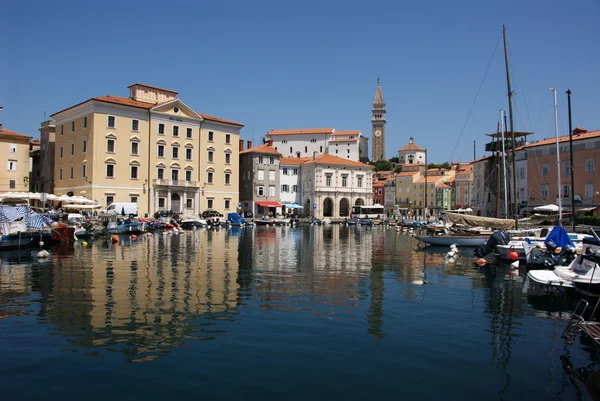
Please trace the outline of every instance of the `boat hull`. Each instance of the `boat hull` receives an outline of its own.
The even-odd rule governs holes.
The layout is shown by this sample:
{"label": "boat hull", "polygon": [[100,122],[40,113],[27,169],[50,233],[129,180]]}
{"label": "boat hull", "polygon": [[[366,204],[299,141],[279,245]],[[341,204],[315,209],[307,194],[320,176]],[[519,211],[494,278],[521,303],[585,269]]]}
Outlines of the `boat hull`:
{"label": "boat hull", "polygon": [[416,236],[415,238],[424,243],[428,245],[441,246],[449,246],[454,244],[460,247],[477,247],[485,243],[489,237],[487,236]]}

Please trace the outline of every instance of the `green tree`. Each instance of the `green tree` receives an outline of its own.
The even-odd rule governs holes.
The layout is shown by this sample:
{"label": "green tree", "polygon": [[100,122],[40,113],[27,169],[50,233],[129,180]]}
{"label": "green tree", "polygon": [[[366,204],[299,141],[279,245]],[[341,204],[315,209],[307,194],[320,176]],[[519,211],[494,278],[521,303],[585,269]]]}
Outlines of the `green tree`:
{"label": "green tree", "polygon": [[430,169],[437,168],[441,168],[450,169],[451,166],[450,165],[448,162],[443,162],[445,163],[438,164],[432,163],[428,165],[429,170]]}
{"label": "green tree", "polygon": [[395,164],[399,163],[399,159],[398,156],[396,156],[391,158],[388,160],[392,163],[397,163]]}
{"label": "green tree", "polygon": [[378,161],[370,161],[369,164],[375,167],[375,171],[387,171],[392,169],[392,163],[388,160],[380,160]]}

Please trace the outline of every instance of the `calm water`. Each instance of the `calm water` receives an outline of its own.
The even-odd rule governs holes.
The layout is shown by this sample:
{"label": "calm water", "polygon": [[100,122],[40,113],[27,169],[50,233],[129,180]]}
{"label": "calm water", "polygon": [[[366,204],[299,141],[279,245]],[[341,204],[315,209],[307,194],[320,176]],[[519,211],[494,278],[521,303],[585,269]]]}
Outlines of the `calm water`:
{"label": "calm water", "polygon": [[573,305],[572,301],[529,296],[521,279],[508,276],[503,269],[476,269],[468,256],[451,265],[445,265],[443,251],[416,251],[416,243],[407,235],[380,228],[308,227],[296,228],[258,228],[189,232],[173,236],[156,235],[114,245],[101,240],[69,249],[51,249],[51,259],[37,262],[34,252],[0,254],[0,386],[3,400],[106,400],[111,398],[133,400],[175,399],[296,400],[360,400],[392,397],[413,400],[497,400],[588,399],[563,368],[561,358],[577,367],[597,365],[592,348],[579,342],[566,347],[561,337]]}

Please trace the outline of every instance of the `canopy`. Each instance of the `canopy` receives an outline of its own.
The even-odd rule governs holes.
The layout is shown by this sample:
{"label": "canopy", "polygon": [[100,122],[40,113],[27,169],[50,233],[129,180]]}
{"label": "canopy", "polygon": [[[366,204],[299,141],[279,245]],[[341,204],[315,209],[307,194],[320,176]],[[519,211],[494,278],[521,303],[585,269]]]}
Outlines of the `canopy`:
{"label": "canopy", "polygon": [[102,208],[102,206],[101,205],[77,204],[66,204],[62,205],[62,208],[67,209],[82,209],[80,210],[87,209],[93,209]]}
{"label": "canopy", "polygon": [[461,224],[473,227],[486,227],[492,229],[502,229],[506,230],[515,228],[516,224],[514,220],[494,218],[485,217],[468,215],[448,212],[446,215],[446,223]]}
{"label": "canopy", "polygon": [[286,205],[286,208],[291,209],[303,209],[303,206],[301,206],[297,204],[293,204],[289,205]]}
{"label": "canopy", "polygon": [[560,207],[554,204],[549,204],[547,205],[539,206],[534,208],[534,211],[553,212],[558,212]]}
{"label": "canopy", "polygon": [[575,246],[564,227],[560,226],[555,226],[552,230],[547,236],[544,242],[546,245],[550,241],[554,242],[557,246],[562,248],[566,245],[569,245],[574,248]]}
{"label": "canopy", "polygon": [[263,207],[280,207],[282,206],[279,202],[273,201],[257,201],[256,204]]}

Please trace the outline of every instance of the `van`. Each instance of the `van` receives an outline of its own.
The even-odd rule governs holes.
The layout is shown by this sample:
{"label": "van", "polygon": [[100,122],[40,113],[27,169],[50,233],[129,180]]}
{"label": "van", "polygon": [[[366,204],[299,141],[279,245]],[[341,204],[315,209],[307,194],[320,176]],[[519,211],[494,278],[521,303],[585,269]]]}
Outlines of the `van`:
{"label": "van", "polygon": [[129,216],[138,216],[138,204],[130,202],[113,202],[107,207],[103,211],[103,213],[108,214],[113,214]]}

